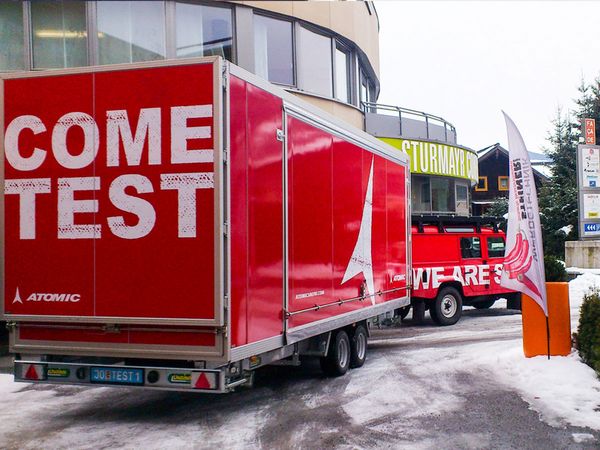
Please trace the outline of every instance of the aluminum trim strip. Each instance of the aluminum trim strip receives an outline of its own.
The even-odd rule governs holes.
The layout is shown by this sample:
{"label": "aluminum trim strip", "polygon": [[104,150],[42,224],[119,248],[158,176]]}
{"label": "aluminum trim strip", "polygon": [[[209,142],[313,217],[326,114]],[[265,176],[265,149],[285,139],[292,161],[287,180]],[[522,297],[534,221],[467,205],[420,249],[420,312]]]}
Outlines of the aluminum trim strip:
{"label": "aluminum trim strip", "polygon": [[296,327],[289,330],[286,336],[288,345],[314,336],[320,334],[337,329],[355,322],[363,320],[406,306],[410,304],[410,296],[404,297],[392,300],[386,302],[334,317],[325,319]]}
{"label": "aluminum trim strip", "polygon": [[269,338],[257,342],[230,349],[230,359],[232,362],[237,361],[256,355],[280,348],[284,346],[284,335],[280,335]]}
{"label": "aluminum trim strip", "polygon": [[0,79],[30,78],[72,74],[78,74],[102,72],[121,70],[129,70],[158,67],[201,64],[214,63],[222,58],[218,56],[211,56],[209,57],[202,57],[188,58],[165,60],[151,61],[135,63],[127,63],[106,65],[86,66],[73,68],[59,69],[51,69],[40,71],[21,71],[0,73]]}
{"label": "aluminum trim strip", "polygon": [[74,322],[83,323],[135,324],[162,325],[185,325],[208,326],[212,327],[217,326],[214,320],[210,319],[160,318],[151,317],[147,318],[100,316],[93,317],[89,316],[36,315],[25,315],[5,314],[4,319],[8,321],[21,322],[37,322],[60,321],[70,323]]}

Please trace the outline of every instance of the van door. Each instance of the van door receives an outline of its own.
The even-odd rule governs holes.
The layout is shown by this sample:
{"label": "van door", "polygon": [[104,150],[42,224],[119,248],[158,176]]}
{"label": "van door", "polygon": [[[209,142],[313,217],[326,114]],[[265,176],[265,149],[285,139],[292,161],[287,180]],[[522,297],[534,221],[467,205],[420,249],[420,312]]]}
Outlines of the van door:
{"label": "van door", "polygon": [[[489,273],[486,279],[483,263],[482,238],[478,236],[460,236],[460,251],[462,271],[464,280],[463,289],[465,296],[483,295],[489,288]],[[486,289],[486,282],[488,286]]]}
{"label": "van door", "polygon": [[486,236],[486,256],[490,269],[490,293],[494,293],[498,290],[505,290],[499,286],[502,267],[504,261],[505,249],[505,238],[500,235],[495,236]]}

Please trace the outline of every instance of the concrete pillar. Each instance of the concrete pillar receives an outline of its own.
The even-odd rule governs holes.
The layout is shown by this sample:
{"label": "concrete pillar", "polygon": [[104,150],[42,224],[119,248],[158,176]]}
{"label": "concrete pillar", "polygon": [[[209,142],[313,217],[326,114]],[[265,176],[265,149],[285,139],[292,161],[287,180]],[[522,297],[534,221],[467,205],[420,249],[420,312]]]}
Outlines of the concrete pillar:
{"label": "concrete pillar", "polygon": [[565,242],[565,262],[567,267],[574,267],[592,269],[600,269],[600,241],[593,240],[595,241],[569,241]]}

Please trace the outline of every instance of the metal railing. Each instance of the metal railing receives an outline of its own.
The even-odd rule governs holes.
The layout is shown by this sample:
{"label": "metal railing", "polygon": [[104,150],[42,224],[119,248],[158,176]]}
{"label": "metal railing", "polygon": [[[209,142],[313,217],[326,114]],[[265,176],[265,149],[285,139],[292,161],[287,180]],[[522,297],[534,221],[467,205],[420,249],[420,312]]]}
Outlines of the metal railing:
{"label": "metal railing", "polygon": [[441,141],[456,144],[456,128],[452,124],[441,117],[420,111],[410,109],[397,106],[381,104],[370,102],[360,102],[365,115],[365,127],[366,131],[378,137],[392,137],[424,139]]}

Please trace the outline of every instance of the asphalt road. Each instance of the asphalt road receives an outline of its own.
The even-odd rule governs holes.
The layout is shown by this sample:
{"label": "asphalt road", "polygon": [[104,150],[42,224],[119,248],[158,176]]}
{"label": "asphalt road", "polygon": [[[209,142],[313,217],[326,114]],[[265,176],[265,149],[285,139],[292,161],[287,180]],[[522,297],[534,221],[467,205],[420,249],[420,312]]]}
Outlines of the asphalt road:
{"label": "asphalt road", "polygon": [[[554,427],[547,424],[514,392],[477,373],[456,372],[440,377],[420,377],[415,374],[408,354],[420,348],[448,348],[475,341],[515,339],[518,334],[513,325],[521,320],[516,313],[498,309],[485,312],[470,310],[456,327],[440,329],[427,320],[424,326],[412,326],[410,320],[401,326],[373,331],[367,362],[363,368],[353,370],[343,377],[331,379],[323,377],[316,361],[308,361],[301,367],[273,367],[260,371],[253,388],[226,395],[201,396],[185,393],[154,392],[129,389],[25,385],[18,391],[12,405],[0,404],[3,408],[14,407],[14,414],[0,413],[0,445],[4,448],[72,447],[77,448],[271,448],[333,449],[344,448],[469,449],[483,448],[508,449],[582,449],[600,448],[600,433],[589,429],[567,426]],[[577,442],[575,436],[584,436],[584,442]]]}

